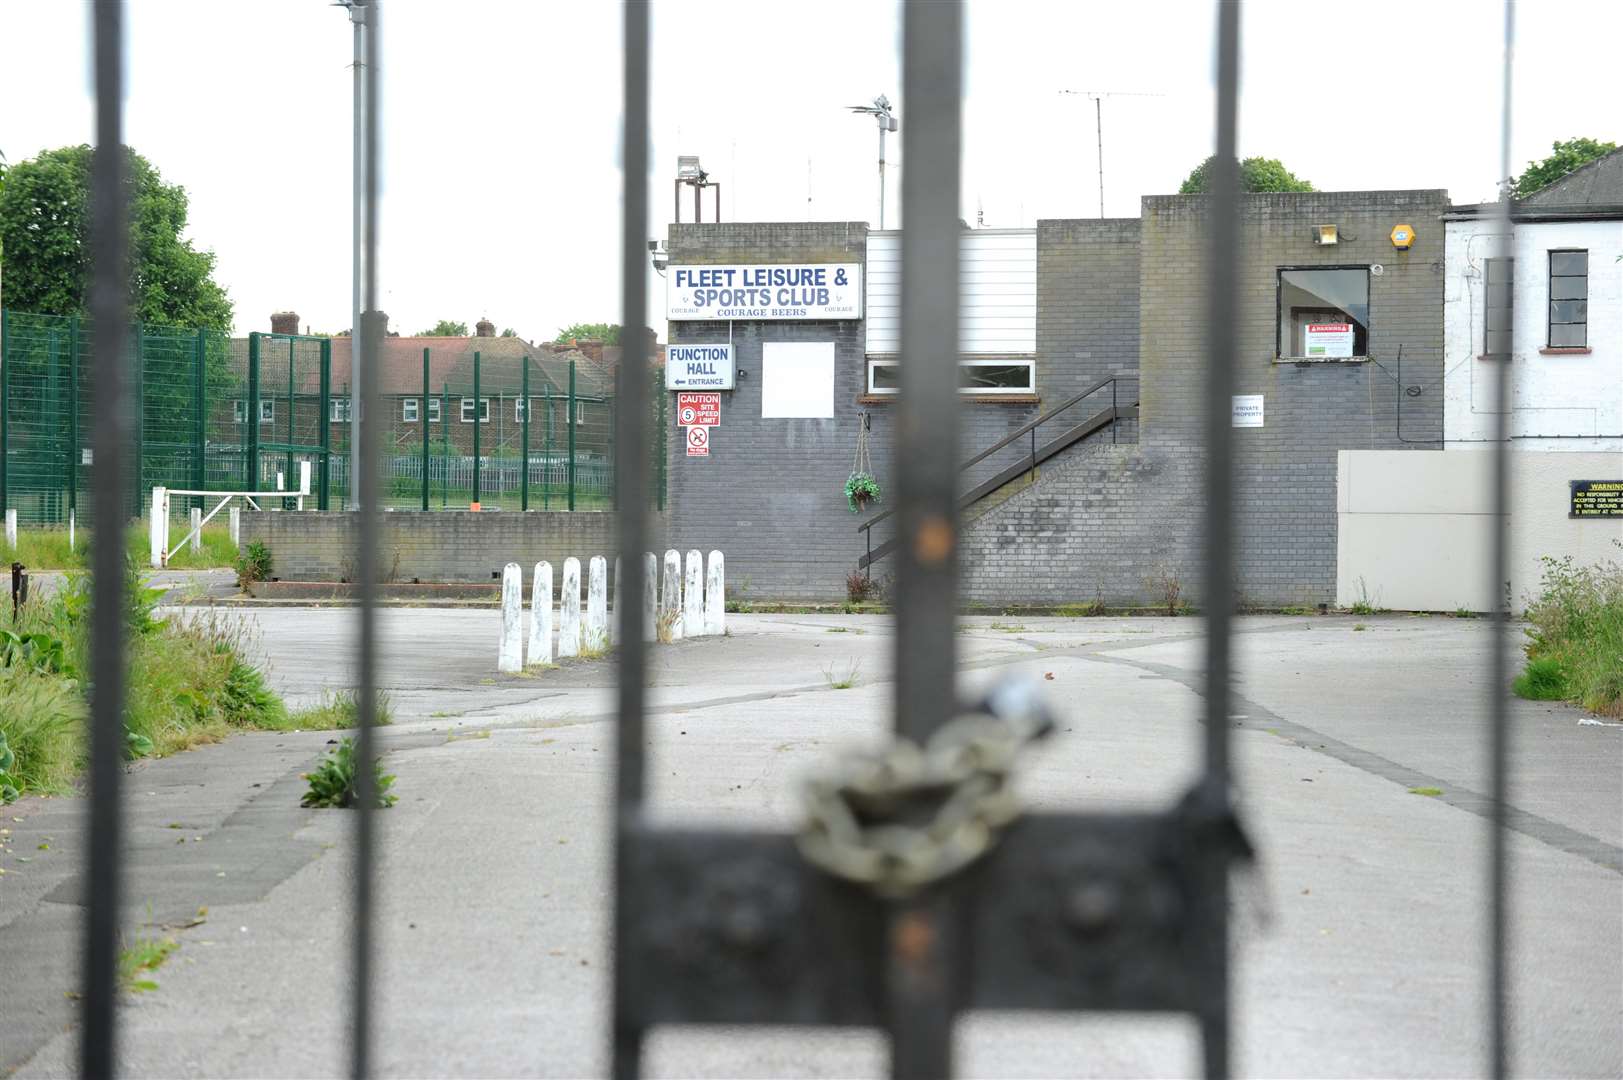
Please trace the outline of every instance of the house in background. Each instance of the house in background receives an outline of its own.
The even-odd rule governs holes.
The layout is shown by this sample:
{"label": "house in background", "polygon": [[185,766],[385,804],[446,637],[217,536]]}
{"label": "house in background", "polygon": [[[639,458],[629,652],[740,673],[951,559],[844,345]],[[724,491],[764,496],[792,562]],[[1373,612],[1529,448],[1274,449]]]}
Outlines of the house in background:
{"label": "house in background", "polygon": [[1492,257],[1505,229],[1493,204],[1453,207],[1445,216],[1445,445],[1449,450],[1492,447],[1499,410],[1496,393],[1501,366],[1510,365],[1510,434],[1518,451],[1623,451],[1623,262],[1623,149],[1579,169],[1513,206],[1513,240],[1509,260]]}

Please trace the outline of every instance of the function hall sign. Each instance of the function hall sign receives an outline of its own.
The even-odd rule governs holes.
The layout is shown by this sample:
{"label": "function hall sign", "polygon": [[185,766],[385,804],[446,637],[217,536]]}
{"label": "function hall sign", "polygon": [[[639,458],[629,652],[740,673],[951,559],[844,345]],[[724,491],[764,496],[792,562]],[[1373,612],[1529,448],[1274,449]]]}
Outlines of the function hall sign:
{"label": "function hall sign", "polygon": [[667,318],[679,321],[710,320],[840,320],[861,318],[861,265],[853,264],[779,264],[671,265],[667,277]]}

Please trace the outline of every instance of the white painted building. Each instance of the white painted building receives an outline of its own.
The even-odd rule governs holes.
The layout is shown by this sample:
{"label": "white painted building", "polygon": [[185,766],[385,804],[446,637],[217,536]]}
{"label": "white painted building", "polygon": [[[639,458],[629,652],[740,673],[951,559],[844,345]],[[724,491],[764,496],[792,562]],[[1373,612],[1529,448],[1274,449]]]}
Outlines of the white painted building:
{"label": "white painted building", "polygon": [[1496,393],[1501,364],[1511,365],[1510,433],[1519,451],[1623,451],[1623,261],[1623,151],[1588,166],[1515,206],[1510,267],[1492,258],[1506,226],[1496,220],[1493,206],[1457,207],[1445,217],[1444,385],[1446,449],[1468,450],[1492,446],[1498,410]]}

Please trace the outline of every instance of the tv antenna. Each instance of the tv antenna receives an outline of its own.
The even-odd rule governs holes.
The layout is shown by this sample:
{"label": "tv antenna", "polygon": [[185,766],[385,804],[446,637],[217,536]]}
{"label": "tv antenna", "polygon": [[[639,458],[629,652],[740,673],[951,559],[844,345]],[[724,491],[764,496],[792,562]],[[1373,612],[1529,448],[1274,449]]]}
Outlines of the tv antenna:
{"label": "tv antenna", "polygon": [[1101,219],[1105,216],[1104,211],[1103,163],[1102,150],[1102,99],[1109,97],[1163,97],[1161,93],[1062,89],[1058,92],[1062,95],[1083,96],[1093,99],[1096,109],[1096,135],[1098,151],[1099,201],[1099,215]]}

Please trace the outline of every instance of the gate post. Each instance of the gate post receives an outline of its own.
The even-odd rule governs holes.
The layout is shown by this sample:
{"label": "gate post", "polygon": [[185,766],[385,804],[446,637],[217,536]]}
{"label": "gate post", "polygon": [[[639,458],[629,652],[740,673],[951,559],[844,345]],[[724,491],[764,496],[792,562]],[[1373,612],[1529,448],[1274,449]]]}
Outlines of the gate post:
{"label": "gate post", "polygon": [[[245,490],[253,491],[257,489],[259,457],[258,411],[259,405],[259,377],[261,334],[253,331],[249,336],[248,379],[245,419],[247,430],[244,442],[246,455]],[[355,347],[352,340],[352,355]]]}
{"label": "gate post", "polygon": [[420,410],[420,421],[422,429],[422,454],[421,510],[425,512],[429,510],[430,490],[430,430],[428,404],[431,396],[430,379],[430,349],[426,346],[423,350],[423,392]]}
{"label": "gate post", "polygon": [[531,407],[529,389],[528,367],[530,359],[526,354],[521,361],[521,375],[522,427],[521,438],[522,460],[520,480],[521,511],[528,511],[528,485],[530,454],[530,419]]}
{"label": "gate post", "polygon": [[[296,472],[294,465],[294,453],[291,448],[294,443],[295,363],[296,344],[295,337],[290,336],[288,340],[288,384],[286,438],[288,448],[285,453],[285,465],[284,472],[290,484]],[[286,508],[286,499],[282,505]],[[274,435],[274,425],[272,430]]]}
{"label": "gate post", "polygon": [[472,503],[475,508],[480,504],[480,430],[482,408],[480,376],[481,353],[475,351],[473,363],[473,394],[474,406],[472,445],[473,451],[472,474]]}
{"label": "gate post", "polygon": [[319,437],[321,468],[319,480],[318,506],[321,511],[329,510],[330,444],[330,390],[331,340],[325,338],[321,340],[319,396],[320,394]]}
{"label": "gate post", "polygon": [[9,413],[9,379],[11,367],[9,359],[9,312],[0,308],[0,514],[4,513],[8,503]]}

